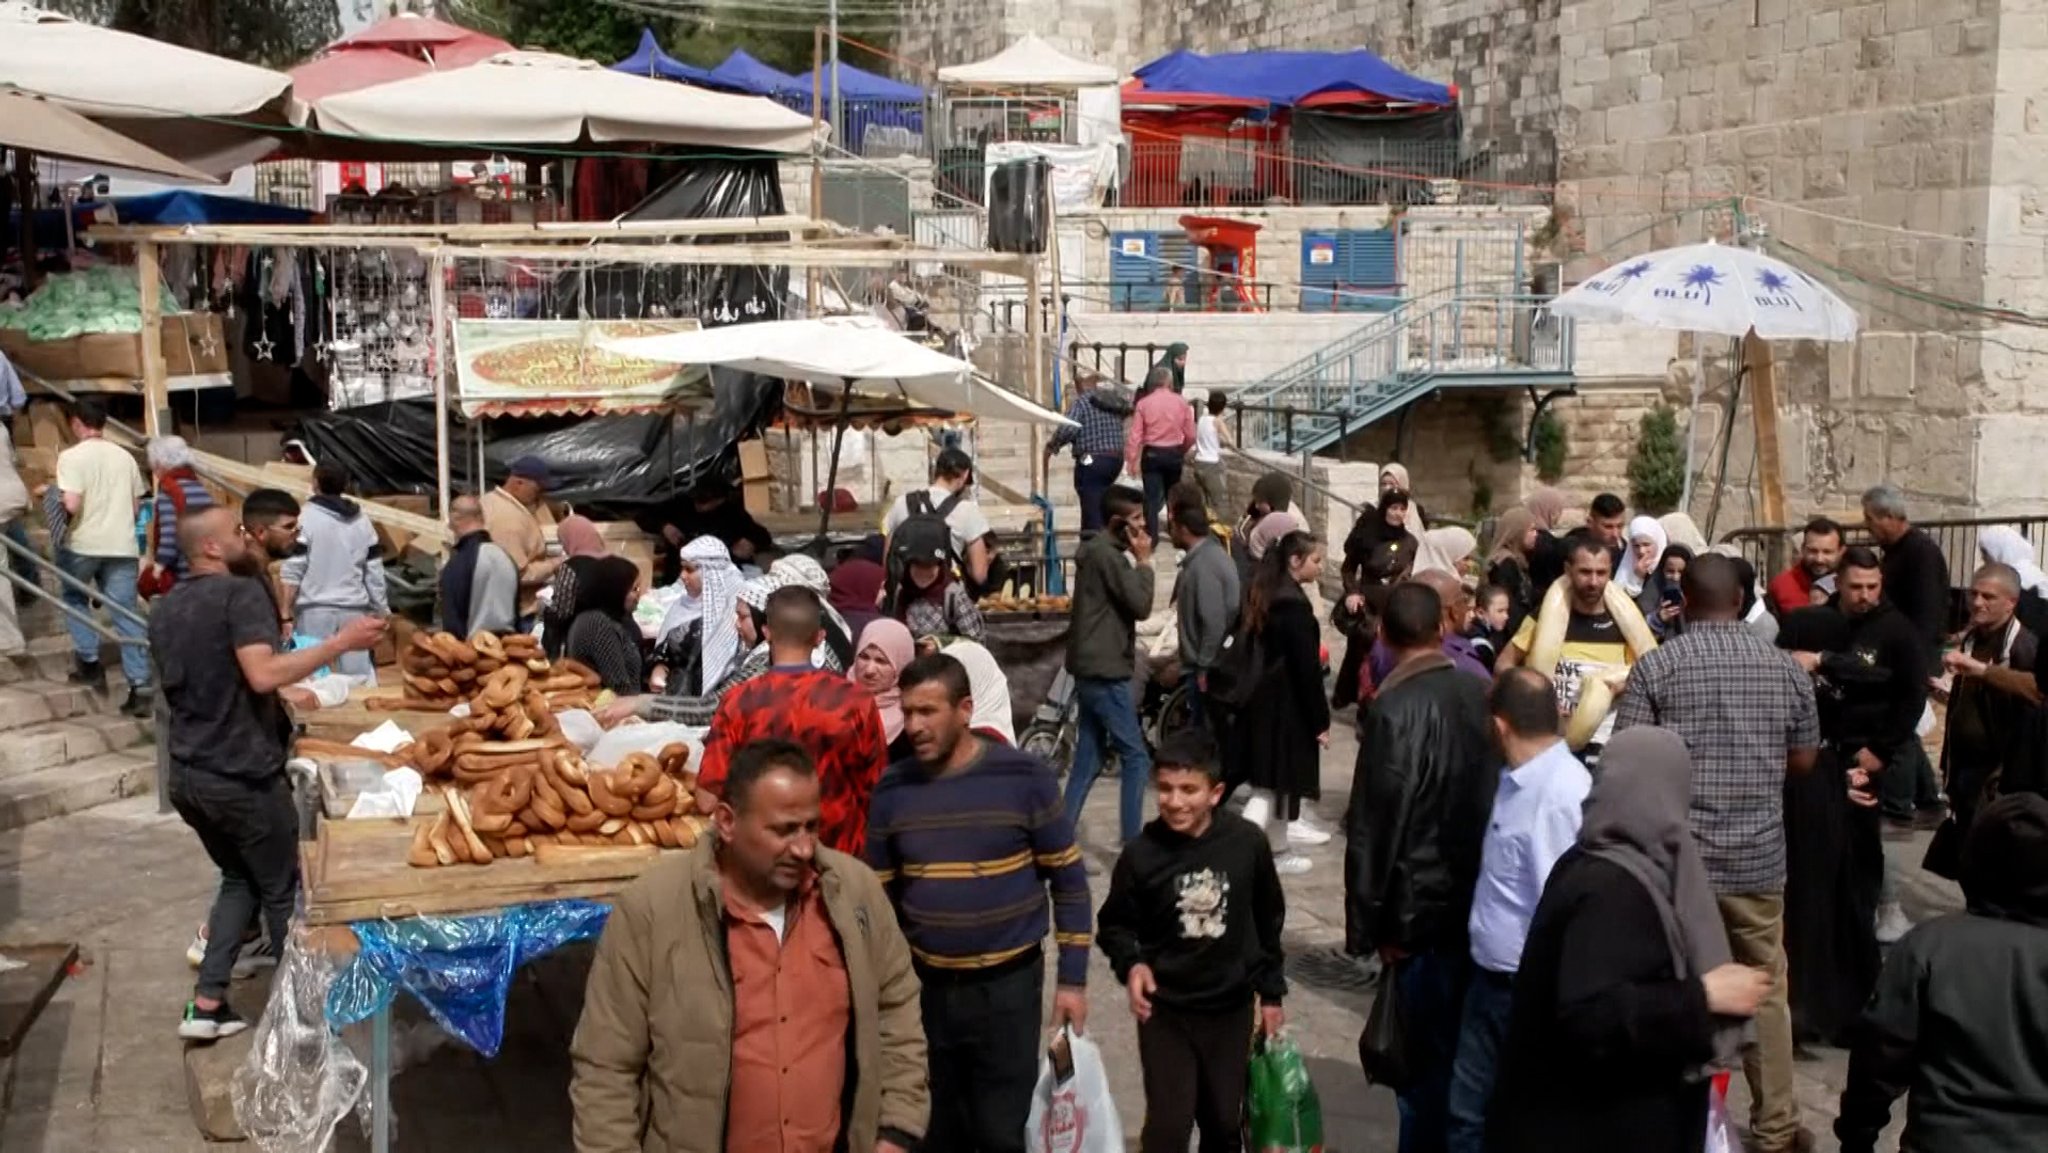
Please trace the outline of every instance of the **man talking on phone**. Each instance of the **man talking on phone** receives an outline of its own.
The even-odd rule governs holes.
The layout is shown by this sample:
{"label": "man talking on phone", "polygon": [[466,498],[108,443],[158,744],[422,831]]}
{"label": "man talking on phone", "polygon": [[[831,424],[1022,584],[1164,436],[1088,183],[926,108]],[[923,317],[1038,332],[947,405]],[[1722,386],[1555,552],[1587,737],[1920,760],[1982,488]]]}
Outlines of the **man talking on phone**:
{"label": "man talking on phone", "polygon": [[1063,803],[1077,830],[1088,792],[1101,767],[1105,744],[1119,757],[1121,783],[1120,838],[1128,842],[1140,833],[1145,789],[1150,781],[1150,760],[1139,726],[1134,690],[1135,627],[1152,612],[1156,577],[1151,563],[1153,542],[1143,526],[1143,494],[1128,486],[1116,485],[1103,494],[1104,530],[1087,539],[1077,552],[1066,667],[1075,682],[1080,728]]}

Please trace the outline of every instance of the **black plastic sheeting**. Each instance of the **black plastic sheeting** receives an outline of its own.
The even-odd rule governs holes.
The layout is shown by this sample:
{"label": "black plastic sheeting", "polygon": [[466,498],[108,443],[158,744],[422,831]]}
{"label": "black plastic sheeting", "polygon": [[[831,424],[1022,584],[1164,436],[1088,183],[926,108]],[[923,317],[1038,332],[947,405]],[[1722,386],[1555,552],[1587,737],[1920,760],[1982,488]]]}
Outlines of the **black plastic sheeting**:
{"label": "black plastic sheeting", "polygon": [[[574,504],[590,515],[629,520],[689,489],[702,476],[724,476],[736,443],[757,431],[780,403],[780,382],[715,368],[716,401],[710,412],[580,417],[572,416],[489,420],[476,427],[451,412],[450,451],[452,475],[456,491],[481,492],[503,481],[513,460],[532,454],[546,461],[555,477],[549,498]],[[437,489],[434,416],[432,401],[420,400],[368,406],[305,419],[295,433],[316,461],[339,460],[347,464],[361,491],[432,493]],[[476,477],[475,434],[483,434],[485,477]]]}
{"label": "black plastic sheeting", "polygon": [[[458,490],[481,491],[503,479],[511,461],[529,454],[545,459],[556,478],[550,497],[582,506],[592,513],[631,518],[709,476],[730,478],[737,472],[736,444],[760,431],[780,405],[781,383],[756,374],[714,368],[715,400],[712,410],[687,416],[667,414],[502,418],[483,423],[486,477],[474,477],[476,456],[469,422],[451,412],[451,466]],[[779,319],[788,281],[787,268],[746,265],[647,266],[631,265],[562,274],[557,286],[555,316],[609,318],[653,316],[697,316],[707,327]],[[342,460],[365,492],[435,492],[435,420],[431,401],[383,404],[306,417],[294,433],[317,460]],[[777,216],[785,211],[774,159],[695,160],[623,218],[631,221]],[[704,244],[786,239],[786,234],[706,238]]]}

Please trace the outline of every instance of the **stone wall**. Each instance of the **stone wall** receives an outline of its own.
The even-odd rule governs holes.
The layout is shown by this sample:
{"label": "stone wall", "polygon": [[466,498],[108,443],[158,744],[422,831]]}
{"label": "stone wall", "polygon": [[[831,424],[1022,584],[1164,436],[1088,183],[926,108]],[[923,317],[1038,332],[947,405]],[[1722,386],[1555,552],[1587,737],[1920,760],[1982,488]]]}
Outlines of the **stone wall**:
{"label": "stone wall", "polygon": [[[2043,500],[2027,449],[2048,433],[2048,398],[2028,386],[2044,366],[2041,330],[1991,331],[1964,310],[1929,305],[1868,282],[1889,281],[1962,302],[2037,309],[2045,299],[2039,183],[2048,173],[2040,109],[2048,102],[2048,5],[2041,0],[1822,0],[1564,0],[1560,12],[1560,208],[1570,213],[1587,253],[1577,275],[1641,249],[1725,232],[1734,221],[1725,208],[1669,219],[1687,206],[1744,196],[1744,213],[1763,222],[1779,254],[1835,283],[1859,308],[1866,330],[1859,343],[1830,349],[1782,344],[1776,353],[1788,512],[1843,507],[1866,485],[1885,478],[1903,486],[1924,515],[2030,511]],[[1738,464],[1753,449],[1748,413],[1738,414],[1731,455]]]}

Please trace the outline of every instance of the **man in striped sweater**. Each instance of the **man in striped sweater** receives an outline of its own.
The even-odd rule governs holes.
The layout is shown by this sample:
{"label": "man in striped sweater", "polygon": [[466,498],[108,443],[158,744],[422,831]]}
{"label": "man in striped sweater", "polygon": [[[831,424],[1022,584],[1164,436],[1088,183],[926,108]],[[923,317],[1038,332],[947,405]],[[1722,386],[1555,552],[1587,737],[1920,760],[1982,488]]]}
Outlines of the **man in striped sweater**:
{"label": "man in striped sweater", "polygon": [[1052,1022],[1082,1030],[1086,1015],[1085,983],[1091,938],[1091,905],[1085,871],[1053,772],[1037,757],[976,735],[970,729],[973,706],[966,669],[951,656],[935,653],[912,662],[898,679],[905,727],[915,758],[892,765],[874,792],[869,812],[866,858],[887,886],[922,982],[922,1015],[930,1055],[932,1115],[924,1147],[954,1153],[1023,1153],[1026,1122],[1044,1038],[1041,1028],[1044,939],[1050,919],[1059,956]]}

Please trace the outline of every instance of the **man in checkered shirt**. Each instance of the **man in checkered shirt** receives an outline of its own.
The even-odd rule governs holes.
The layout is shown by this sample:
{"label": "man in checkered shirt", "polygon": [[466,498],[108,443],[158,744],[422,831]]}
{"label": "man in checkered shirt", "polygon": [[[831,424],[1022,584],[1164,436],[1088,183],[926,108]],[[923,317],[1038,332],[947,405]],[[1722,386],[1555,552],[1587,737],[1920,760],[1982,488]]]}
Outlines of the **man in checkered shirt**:
{"label": "man in checkered shirt", "polygon": [[1688,745],[1693,765],[1690,827],[1715,893],[1735,961],[1769,971],[1774,986],[1756,1016],[1756,1042],[1744,1051],[1744,1072],[1752,1094],[1752,1148],[1768,1153],[1789,1153],[1800,1141],[1799,1107],[1794,1094],[1793,1045],[1783,933],[1786,871],[1783,795],[1786,776],[1812,770],[1821,740],[1812,681],[1793,659],[1759,638],[1741,621],[1745,589],[1733,560],[1709,554],[1693,562],[1682,581],[1687,631],[1636,663],[1619,704],[1616,732],[1641,724],[1678,731]]}
{"label": "man in checkered shirt", "polygon": [[1126,435],[1125,417],[1131,412],[1127,401],[1122,404],[1102,391],[1098,374],[1083,372],[1077,374],[1074,383],[1077,395],[1064,415],[1076,424],[1063,427],[1049,440],[1045,450],[1047,461],[1062,448],[1071,448],[1074,459],[1074,483],[1079,502],[1082,533],[1091,533],[1103,528],[1102,495],[1115,483],[1122,469]]}

